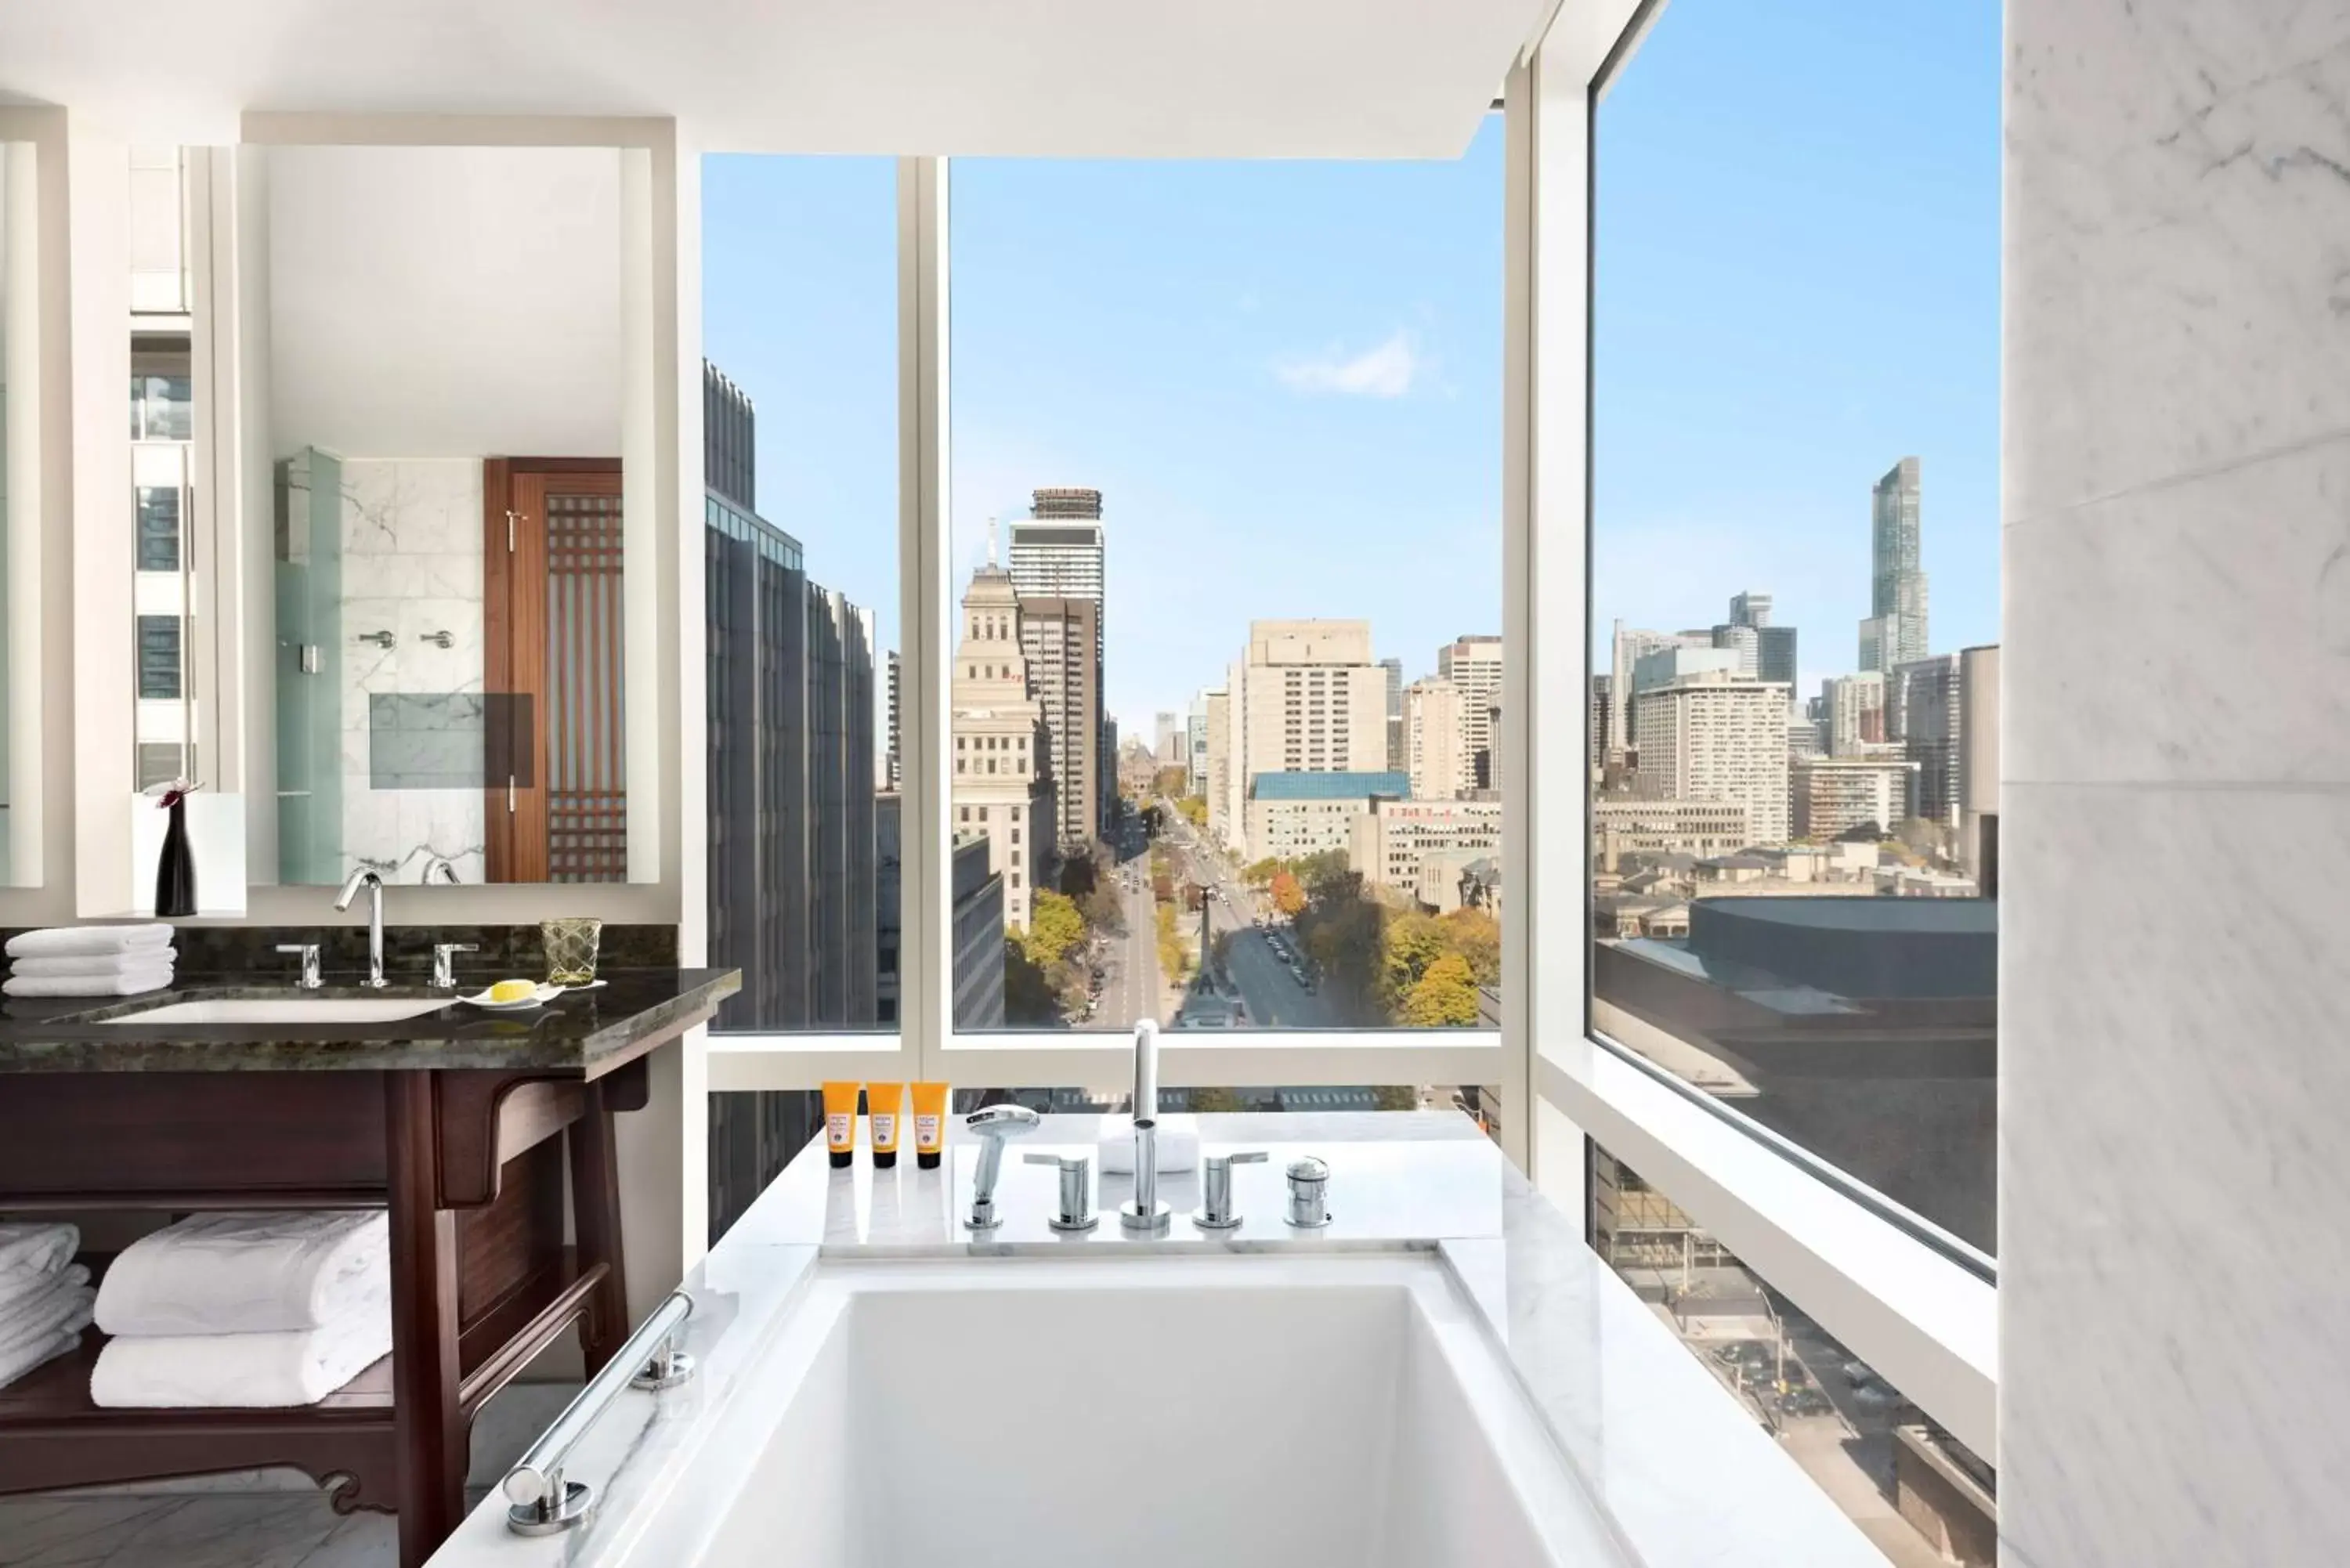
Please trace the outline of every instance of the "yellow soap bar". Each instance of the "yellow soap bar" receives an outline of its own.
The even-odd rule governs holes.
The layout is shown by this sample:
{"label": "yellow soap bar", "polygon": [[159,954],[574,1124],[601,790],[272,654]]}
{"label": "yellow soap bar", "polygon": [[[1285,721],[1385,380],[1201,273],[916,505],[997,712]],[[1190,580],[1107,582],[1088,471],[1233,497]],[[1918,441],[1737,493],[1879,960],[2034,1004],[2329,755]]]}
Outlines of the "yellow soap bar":
{"label": "yellow soap bar", "polygon": [[537,984],[530,980],[510,979],[497,981],[490,989],[490,1000],[496,1002],[509,1002],[527,1000],[536,995]]}

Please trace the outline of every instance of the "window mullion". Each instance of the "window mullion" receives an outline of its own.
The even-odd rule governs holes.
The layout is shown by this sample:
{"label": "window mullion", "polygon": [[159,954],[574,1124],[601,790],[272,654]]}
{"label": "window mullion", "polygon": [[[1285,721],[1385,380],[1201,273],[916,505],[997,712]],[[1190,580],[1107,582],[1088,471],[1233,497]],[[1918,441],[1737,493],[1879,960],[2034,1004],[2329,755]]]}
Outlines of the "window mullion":
{"label": "window mullion", "polygon": [[950,558],[948,527],[946,161],[909,157],[899,161],[899,312],[901,705],[901,1048],[911,1052],[915,1075],[927,1080],[942,1076],[953,996],[948,757]]}

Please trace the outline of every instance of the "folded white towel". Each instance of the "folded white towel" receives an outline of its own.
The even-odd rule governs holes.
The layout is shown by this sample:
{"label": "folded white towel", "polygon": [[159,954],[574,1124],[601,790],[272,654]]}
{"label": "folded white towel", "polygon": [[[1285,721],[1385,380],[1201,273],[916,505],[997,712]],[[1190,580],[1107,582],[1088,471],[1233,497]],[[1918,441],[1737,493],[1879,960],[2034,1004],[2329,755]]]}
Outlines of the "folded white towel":
{"label": "folded white towel", "polygon": [[176,965],[176,949],[169,945],[159,948],[142,948],[113,953],[46,958],[26,958],[14,961],[10,971],[16,977],[106,976],[140,969]]}
{"label": "folded white towel", "polygon": [[101,1407],[192,1408],[212,1407],[288,1407],[314,1405],[391,1351],[391,1328],[388,1299],[378,1299],[366,1309],[328,1325],[294,1332],[113,1338],[107,1342],[91,1373],[91,1402]]}
{"label": "folded white towel", "polygon": [[0,1303],[0,1346],[7,1346],[36,1334],[55,1333],[78,1306],[83,1313],[81,1322],[88,1323],[96,1293],[89,1287],[89,1269],[78,1263],[50,1277],[41,1288]]}
{"label": "folded white towel", "polygon": [[26,1343],[13,1349],[0,1349],[0,1388],[4,1388],[34,1369],[75,1349],[80,1343],[84,1325],[77,1325]]}
{"label": "folded white towel", "polygon": [[0,1223],[0,1274],[18,1270],[52,1275],[64,1267],[79,1249],[80,1240],[78,1227],[70,1222]]}
{"label": "folded white towel", "polygon": [[161,923],[92,926],[48,929],[24,932],[6,941],[5,951],[10,959],[107,955],[133,950],[166,947],[172,941],[173,927]]}
{"label": "folded white towel", "polygon": [[306,1330],[346,1318],[363,1302],[389,1300],[388,1215],[381,1210],[293,1211],[225,1211],[194,1215],[132,1241],[108,1269],[99,1293],[96,1322],[104,1332],[117,1335],[246,1334]]}
{"label": "folded white towel", "polygon": [[47,998],[129,996],[168,988],[172,982],[173,968],[167,962],[105,975],[50,976],[14,976],[0,985],[0,994],[21,998]]}
{"label": "folded white towel", "polygon": [[[1156,1167],[1160,1174],[1191,1171],[1197,1168],[1201,1146],[1194,1117],[1185,1115],[1159,1116],[1156,1125]],[[1098,1154],[1100,1170],[1106,1174],[1132,1174],[1135,1168],[1134,1142],[1130,1116],[1106,1116]]]}

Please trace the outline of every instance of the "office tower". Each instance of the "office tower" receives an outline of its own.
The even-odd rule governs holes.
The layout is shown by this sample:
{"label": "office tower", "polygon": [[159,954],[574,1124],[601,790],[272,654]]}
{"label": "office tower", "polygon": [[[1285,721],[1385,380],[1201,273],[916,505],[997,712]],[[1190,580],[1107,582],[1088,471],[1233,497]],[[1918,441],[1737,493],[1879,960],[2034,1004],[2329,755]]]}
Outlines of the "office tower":
{"label": "office tower", "polygon": [[872,630],[869,612],[808,579],[800,543],[758,515],[740,489],[750,481],[754,427],[751,400],[715,369],[705,371],[705,455],[720,464],[704,505],[709,623],[705,643],[709,699],[707,835],[710,962],[744,971],[743,990],[721,1007],[720,1028],[741,1031],[871,1025],[879,1011],[879,924]]}
{"label": "office tower", "polygon": [[1613,623],[1610,690],[1613,711],[1609,729],[1613,750],[1607,761],[1621,762],[1626,753],[1638,743],[1632,712],[1636,692],[1635,670],[1639,659],[1649,652],[1677,645],[1676,638],[1654,631],[1627,629],[1620,618]]}
{"label": "office tower", "polygon": [[1040,705],[1045,725],[1046,763],[1055,789],[1055,842],[1071,855],[1079,854],[1098,836],[1099,782],[1109,754],[1101,751],[1101,699],[1095,681],[1099,669],[1096,657],[1098,605],[1085,597],[1021,597],[1019,644],[1026,660],[1029,687]]}
{"label": "office tower", "polygon": [[1908,760],[1916,763],[1914,797],[1908,804],[1908,814],[1954,830],[1960,824],[1960,753],[1963,711],[1962,662],[1960,655],[1949,654],[1896,666],[1887,682],[1887,739],[1900,742]]}
{"label": "office tower", "polygon": [[1773,596],[1769,593],[1749,590],[1731,597],[1729,607],[1729,625],[1756,628],[1767,628],[1772,625]]}
{"label": "office tower", "polygon": [[1929,655],[1927,578],[1920,566],[1921,489],[1919,462],[1915,456],[1903,458],[1873,486],[1871,518],[1871,616],[1860,624],[1859,668],[1864,671],[1888,671],[1898,665],[1924,659]]}
{"label": "office tower", "polygon": [[[1011,522],[1006,559],[1016,592],[1023,597],[1050,597],[1089,600],[1096,607],[1094,665],[1091,679],[1097,702],[1090,726],[1097,764],[1088,776],[1095,798],[1084,813],[1064,811],[1069,821],[1084,815],[1088,825],[1084,837],[1091,839],[1116,809],[1118,750],[1114,724],[1100,705],[1106,688],[1106,544],[1101,492],[1093,488],[1040,488],[1032,493],[1031,518]],[[1065,795],[1072,787],[1057,751],[1053,758],[1058,787]],[[1055,733],[1052,744],[1066,751],[1076,747],[1075,734]]]}
{"label": "office tower", "polygon": [[1670,640],[1642,653],[1634,660],[1629,673],[1634,696],[1689,676],[1708,673],[1741,676],[1740,660],[1735,649],[1690,646],[1679,640]]}
{"label": "office tower", "polygon": [[901,660],[899,653],[893,649],[887,656],[887,731],[884,787],[893,793],[901,790],[903,774],[901,741]]}
{"label": "office tower", "polygon": [[1904,814],[1917,764],[1901,759],[1828,758],[1807,758],[1792,764],[1793,826],[1795,836],[1820,843],[1856,828],[1872,827],[1880,835],[1889,835]]}
{"label": "office tower", "polygon": [[1188,794],[1205,800],[1207,794],[1209,692],[1203,690],[1192,698],[1187,711],[1185,732],[1185,759]]}
{"label": "office tower", "polygon": [[1451,680],[1461,691],[1464,753],[1471,784],[1488,786],[1498,772],[1493,751],[1498,734],[1494,721],[1503,697],[1503,644],[1498,636],[1474,635],[1461,637],[1438,650],[1438,675]]}
{"label": "office tower", "polygon": [[1613,679],[1611,675],[1596,674],[1590,677],[1587,725],[1587,764],[1595,774],[1603,769],[1614,744],[1610,724],[1613,715],[1612,690]]}
{"label": "office tower", "polygon": [[1785,741],[1786,688],[1739,677],[1722,670],[1708,670],[1684,675],[1642,691],[1636,709],[1641,794],[1656,798],[1736,802],[1746,806],[1756,843],[1766,845],[1784,843],[1789,828],[1789,766]]}
{"label": "office tower", "polygon": [[[974,832],[989,839],[989,870],[1002,877],[1003,926],[1026,930],[1031,899],[1051,860],[1058,822],[1043,704],[1033,695],[1022,628],[1024,607],[1010,574],[994,564],[992,549],[990,563],[974,573],[962,601],[962,626],[951,673],[951,829],[957,838]],[[1059,620],[1064,638],[1092,607],[1085,605],[1075,623],[1066,615]],[[1047,600],[1066,607],[1072,600]]]}
{"label": "office tower", "polygon": [[1791,626],[1762,626],[1757,628],[1757,675],[1762,680],[1786,683],[1792,688],[1797,680],[1798,629]]}
{"label": "office tower", "polygon": [[1960,652],[1961,715],[1959,742],[1960,861],[1983,897],[1997,898],[2000,799],[2001,649],[1997,644],[1966,649]]}
{"label": "office tower", "polygon": [[1474,785],[1473,763],[1465,748],[1466,729],[1461,711],[1464,694],[1452,681],[1439,675],[1412,682],[1404,692],[1406,766],[1413,799],[1449,801]]}
{"label": "office tower", "polygon": [[1752,678],[1759,678],[1760,638],[1758,629],[1751,625],[1734,624],[1721,624],[1711,628],[1711,641],[1713,648],[1733,653],[1736,657],[1735,672]]}
{"label": "office tower", "polygon": [[1386,753],[1385,671],[1372,660],[1370,623],[1358,620],[1253,620],[1243,675],[1243,774],[1248,778],[1272,772],[1383,772]]}
{"label": "office tower", "polygon": [[1826,726],[1827,753],[1833,757],[1863,755],[1867,749],[1887,743],[1885,718],[1887,678],[1880,672],[1866,671],[1855,675],[1833,678],[1824,683],[1822,697]]}
{"label": "office tower", "polygon": [[1238,851],[1245,843],[1247,668],[1244,658],[1227,666],[1226,698],[1222,709],[1222,723],[1211,729],[1211,758],[1221,734],[1222,765],[1211,804],[1211,829],[1218,832],[1225,843]]}
{"label": "office tower", "polygon": [[1404,729],[1403,666],[1400,657],[1388,657],[1378,661],[1387,674],[1388,771],[1405,771],[1408,765]]}
{"label": "office tower", "polygon": [[1181,716],[1170,711],[1159,711],[1154,715],[1153,753],[1161,768],[1183,765],[1184,760],[1184,727]]}

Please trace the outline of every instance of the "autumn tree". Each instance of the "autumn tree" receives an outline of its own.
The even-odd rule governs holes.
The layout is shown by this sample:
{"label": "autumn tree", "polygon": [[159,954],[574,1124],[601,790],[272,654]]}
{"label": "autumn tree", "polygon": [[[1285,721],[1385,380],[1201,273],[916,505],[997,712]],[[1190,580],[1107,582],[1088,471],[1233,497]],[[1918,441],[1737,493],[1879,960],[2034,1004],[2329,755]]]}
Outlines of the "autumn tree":
{"label": "autumn tree", "polygon": [[1070,950],[1085,939],[1085,923],[1075,901],[1066,896],[1048,889],[1040,889],[1034,895],[1030,926],[1021,940],[1030,961],[1045,971],[1059,963]]}
{"label": "autumn tree", "polygon": [[1274,909],[1284,916],[1294,917],[1306,906],[1305,891],[1295,876],[1285,867],[1275,872],[1271,880],[1270,896]]}
{"label": "autumn tree", "polygon": [[1402,1022],[1411,1027],[1458,1027],[1472,1025],[1479,1020],[1477,992],[1468,961],[1456,953],[1447,953],[1431,962],[1405,997]]}
{"label": "autumn tree", "polygon": [[1497,920],[1483,909],[1464,908],[1440,917],[1438,921],[1448,949],[1466,959],[1477,985],[1492,986],[1499,984],[1501,963],[1501,930]]}

